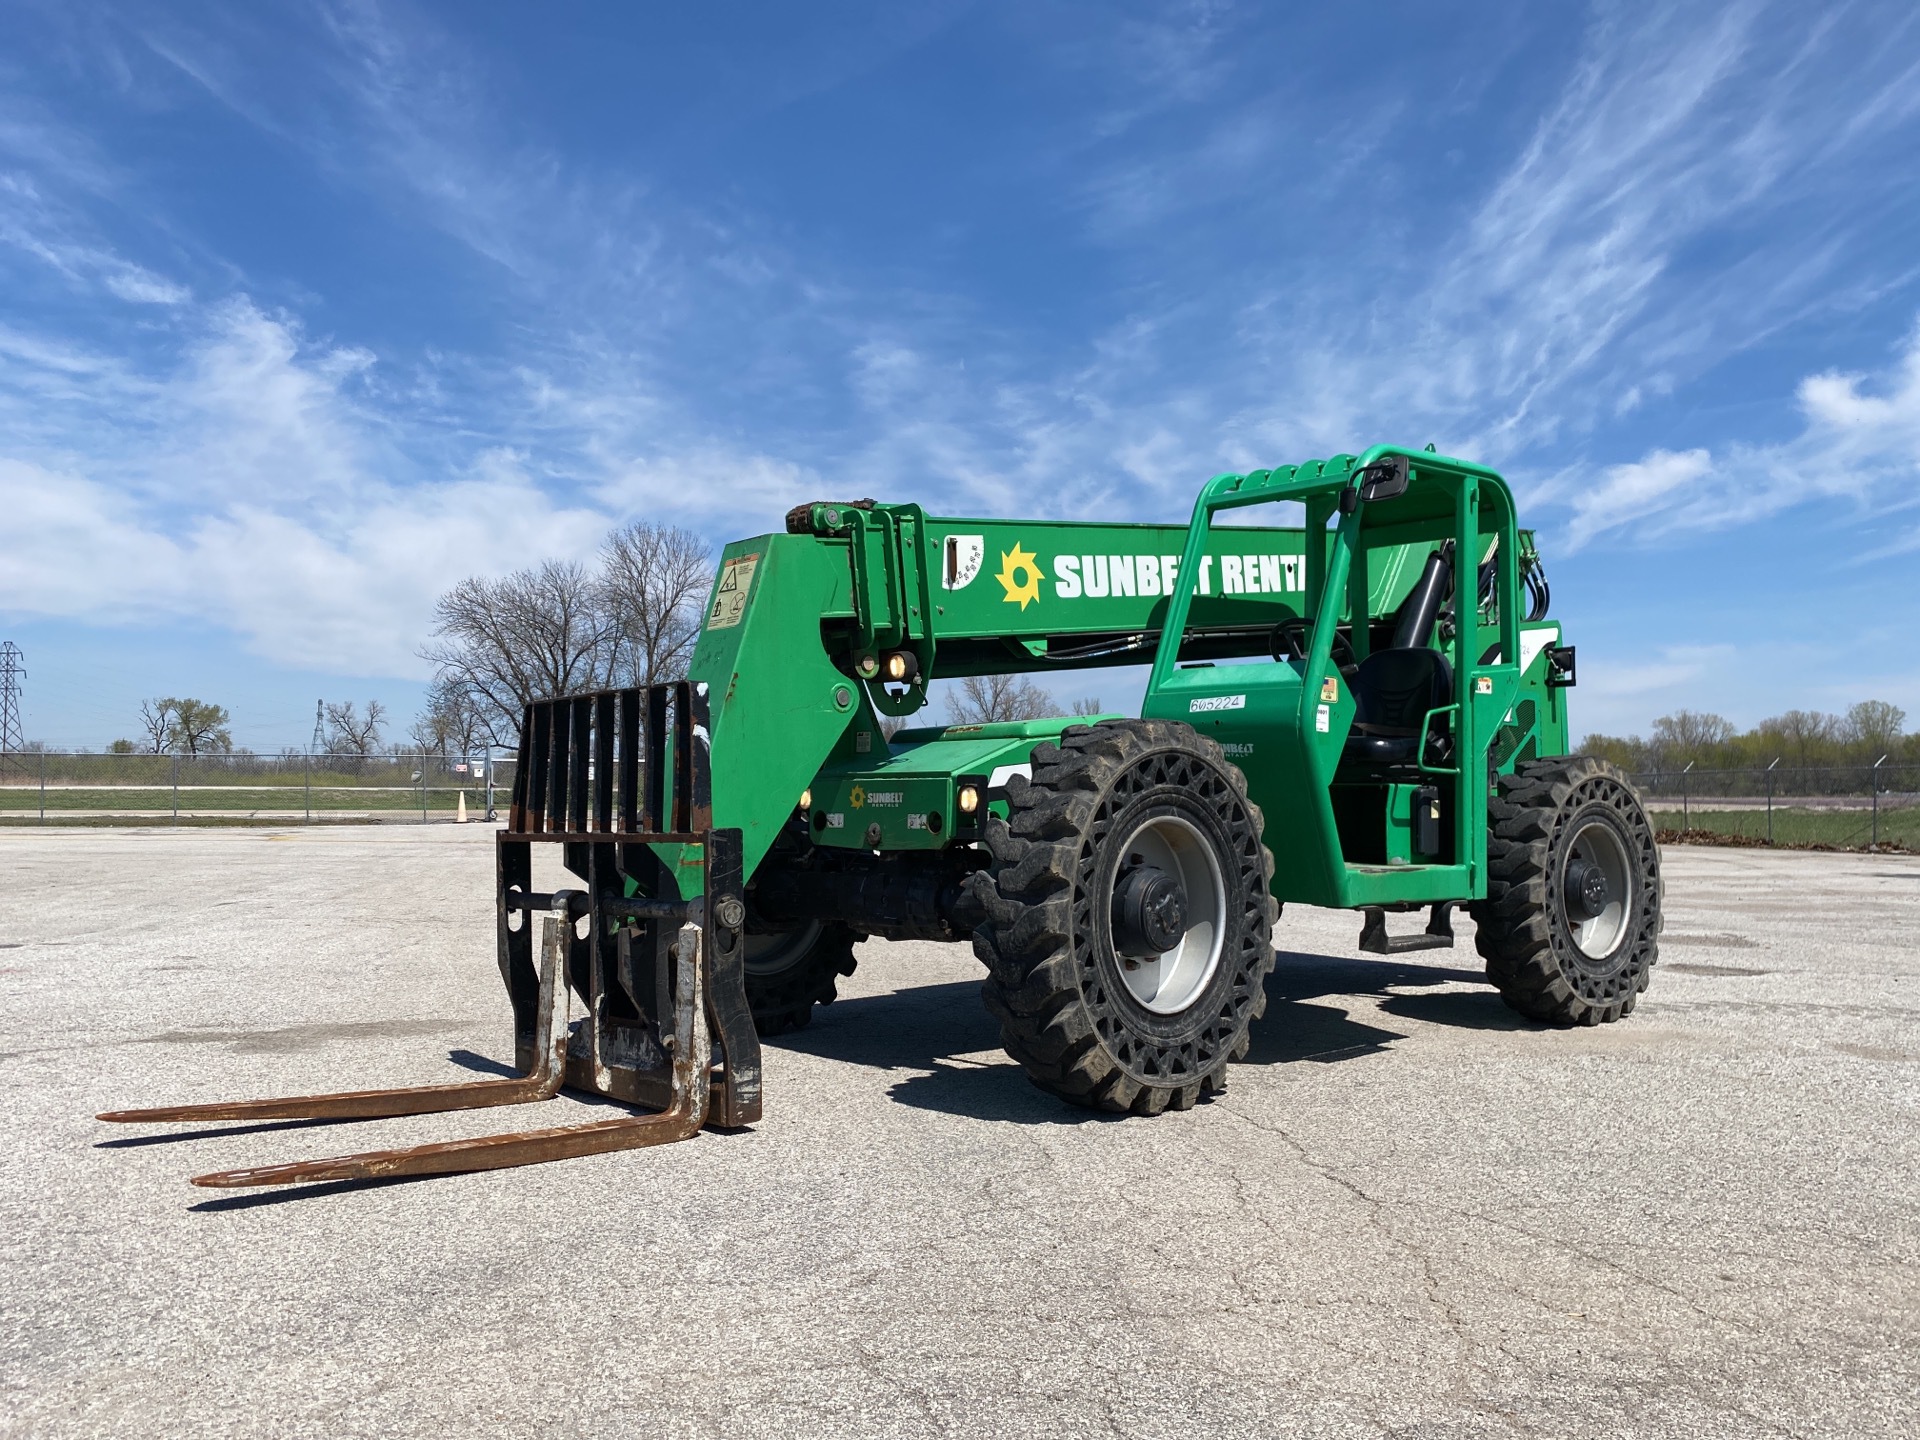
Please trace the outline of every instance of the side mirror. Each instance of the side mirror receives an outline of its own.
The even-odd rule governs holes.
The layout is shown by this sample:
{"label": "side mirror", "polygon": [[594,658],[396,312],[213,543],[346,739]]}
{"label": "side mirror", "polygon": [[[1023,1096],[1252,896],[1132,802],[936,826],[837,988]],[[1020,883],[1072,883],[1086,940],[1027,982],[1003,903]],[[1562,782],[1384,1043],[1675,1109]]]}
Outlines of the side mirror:
{"label": "side mirror", "polygon": [[1394,456],[1376,462],[1360,472],[1358,476],[1360,498],[1367,502],[1390,500],[1404,494],[1408,486],[1410,469],[1408,459],[1403,456]]}

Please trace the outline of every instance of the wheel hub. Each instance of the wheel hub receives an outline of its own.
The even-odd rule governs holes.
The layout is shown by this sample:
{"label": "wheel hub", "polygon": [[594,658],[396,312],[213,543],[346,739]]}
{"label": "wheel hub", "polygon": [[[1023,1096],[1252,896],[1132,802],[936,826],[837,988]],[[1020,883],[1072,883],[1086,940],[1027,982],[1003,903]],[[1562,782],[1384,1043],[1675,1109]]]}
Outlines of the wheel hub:
{"label": "wheel hub", "polygon": [[1213,843],[1191,819],[1165,811],[1142,819],[1116,848],[1118,862],[1109,893],[1107,938],[1120,980],[1133,1000],[1154,1015],[1182,1014],[1209,984],[1221,960],[1227,913],[1225,875]]}
{"label": "wheel hub", "polygon": [[1611,963],[1629,934],[1640,891],[1634,878],[1625,835],[1603,816],[1595,814],[1574,821],[1561,878],[1561,899],[1565,922],[1576,950],[1590,963]]}
{"label": "wheel hub", "polygon": [[814,919],[789,929],[764,932],[750,928],[745,937],[744,967],[748,974],[764,977],[782,974],[802,960],[819,938],[823,929],[822,923]]}
{"label": "wheel hub", "polygon": [[1142,863],[1125,871],[1116,883],[1112,911],[1112,922],[1116,951],[1123,957],[1143,958],[1163,954],[1178,944],[1187,927],[1188,899],[1181,883],[1156,866]]}
{"label": "wheel hub", "polygon": [[1567,866],[1565,885],[1567,907],[1571,916],[1580,921],[1591,920],[1601,915],[1606,909],[1611,897],[1611,891],[1605,871],[1601,866],[1576,856]]}

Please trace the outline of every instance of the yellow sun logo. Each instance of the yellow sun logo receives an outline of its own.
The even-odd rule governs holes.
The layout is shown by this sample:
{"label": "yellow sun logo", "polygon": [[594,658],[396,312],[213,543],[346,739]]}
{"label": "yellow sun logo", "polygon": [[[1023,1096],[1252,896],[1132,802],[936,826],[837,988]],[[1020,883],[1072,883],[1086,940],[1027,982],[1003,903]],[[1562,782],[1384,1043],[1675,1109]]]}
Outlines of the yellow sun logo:
{"label": "yellow sun logo", "polygon": [[866,793],[863,787],[856,784],[852,789],[849,796],[849,803],[852,808],[861,808],[865,805]]}
{"label": "yellow sun logo", "polygon": [[[1038,565],[1036,555],[1024,550],[1017,542],[1012,551],[1002,552],[1002,565],[996,577],[1006,592],[1004,599],[1008,603],[1018,603],[1024,612],[1028,604],[1039,599],[1039,585],[1044,576]],[[1025,579],[1018,578],[1024,572]]]}

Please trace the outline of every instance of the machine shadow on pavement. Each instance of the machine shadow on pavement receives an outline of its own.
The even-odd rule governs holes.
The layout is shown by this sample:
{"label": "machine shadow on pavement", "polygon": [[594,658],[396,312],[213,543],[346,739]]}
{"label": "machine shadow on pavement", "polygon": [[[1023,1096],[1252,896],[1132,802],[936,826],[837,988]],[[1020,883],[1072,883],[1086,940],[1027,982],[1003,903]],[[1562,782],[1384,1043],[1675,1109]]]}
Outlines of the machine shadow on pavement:
{"label": "machine shadow on pavement", "polygon": [[253,1124],[225,1125],[176,1132],[164,1132],[115,1138],[96,1142],[93,1148],[103,1150],[137,1148],[282,1131],[318,1129],[357,1123],[351,1120],[323,1118],[304,1118]]}
{"label": "machine shadow on pavement", "polygon": [[[818,1009],[808,1028],[766,1040],[769,1046],[838,1062],[911,1073],[891,1087],[890,1097],[904,1105],[985,1120],[1050,1125],[1096,1123],[1124,1118],[1067,1106],[1029,1084],[1019,1066],[1001,1054],[997,1024],[980,1006],[978,982],[964,980],[848,999]],[[1480,1029],[1530,1028],[1527,1021],[1507,1009],[1494,990],[1417,995],[1395,993],[1399,987],[1485,982],[1480,970],[1282,951],[1267,983],[1268,1009],[1253,1029],[1246,1064],[1333,1063],[1383,1051],[1407,1033],[1358,1022],[1337,1005],[1310,1003],[1324,996],[1380,996],[1383,1011],[1421,1023]],[[996,1052],[992,1060],[976,1059],[982,1052]]]}
{"label": "machine shadow on pavement", "polygon": [[[768,1039],[770,1046],[836,1063],[909,1073],[890,1087],[889,1098],[905,1106],[981,1120],[1040,1125],[1104,1124],[1124,1117],[1070,1107],[1030,1085],[1020,1067],[1001,1052],[998,1026],[980,1005],[978,981],[968,980],[907,988],[880,995],[844,999],[816,1010],[810,1027]],[[1479,970],[1364,958],[1281,951],[1267,983],[1267,1015],[1254,1027],[1245,1064],[1335,1063],[1385,1051],[1408,1033],[1361,1022],[1338,1004],[1316,1003],[1326,997],[1380,997],[1379,1011],[1419,1023],[1478,1029],[1527,1029],[1530,1023],[1507,1009],[1493,989],[1406,994],[1406,988],[1482,982]],[[218,1212],[318,1199],[427,1177],[343,1181],[211,1199],[189,1207],[196,1212]],[[105,1140],[97,1148],[121,1148],[355,1123],[343,1120],[299,1119]],[[471,1050],[453,1049],[448,1062],[471,1071],[507,1077],[516,1072],[510,1064]],[[575,1095],[575,1102],[608,1107],[604,1097]]]}
{"label": "machine shadow on pavement", "polygon": [[334,1196],[419,1183],[444,1177],[416,1175],[410,1176],[345,1180],[231,1194],[186,1206],[191,1213],[216,1213],[245,1210],[322,1199]]}

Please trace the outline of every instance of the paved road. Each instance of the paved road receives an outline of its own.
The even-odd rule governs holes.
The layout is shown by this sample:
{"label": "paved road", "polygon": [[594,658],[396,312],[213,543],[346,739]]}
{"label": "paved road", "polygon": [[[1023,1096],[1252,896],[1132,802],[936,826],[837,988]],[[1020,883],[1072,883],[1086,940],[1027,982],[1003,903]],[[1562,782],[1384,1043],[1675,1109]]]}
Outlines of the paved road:
{"label": "paved road", "polygon": [[[0,1152],[0,1432],[8,1435],[1015,1436],[1913,1435],[1920,1426],[1920,1125],[1920,861],[1897,858],[1670,851],[1665,960],[1638,1015],[1603,1030],[1551,1034],[1519,1024],[1476,979],[1468,949],[1401,963],[1356,959],[1352,918],[1292,911],[1268,1017],[1222,1101],[1148,1122],[1085,1119],[1031,1089],[995,1047],[965,948],[869,944],[845,1000],[768,1055],[768,1118],[754,1133],[512,1172],[237,1202],[186,1187],[187,1173],[494,1129],[500,1112],[146,1142],[88,1118],[110,1106],[461,1077],[508,1054],[490,941],[488,836],[478,827],[0,835],[0,1076],[10,1088]],[[564,1097],[538,1112],[545,1124],[593,1113]]]}

